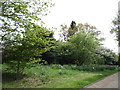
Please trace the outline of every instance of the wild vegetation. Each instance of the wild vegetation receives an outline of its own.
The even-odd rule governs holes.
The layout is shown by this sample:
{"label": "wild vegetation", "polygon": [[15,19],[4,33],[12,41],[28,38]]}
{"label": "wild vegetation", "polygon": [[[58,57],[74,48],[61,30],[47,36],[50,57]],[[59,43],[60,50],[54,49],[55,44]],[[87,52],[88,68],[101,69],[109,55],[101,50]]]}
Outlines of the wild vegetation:
{"label": "wild vegetation", "polygon": [[[116,39],[118,42],[118,47],[120,47],[120,10],[118,10],[118,14],[116,18],[112,21],[114,26],[113,27],[110,32],[112,33],[110,34],[115,34],[116,38]],[[118,61],[119,59],[118,64],[120,67],[120,51],[119,53],[119,58]]]}
{"label": "wild vegetation", "polygon": [[[3,72],[3,88],[82,88],[87,85],[99,79],[114,73],[117,72],[117,67],[115,66],[83,66],[85,67],[81,66],[70,65],[72,66],[66,65],[63,66],[59,65],[36,65],[36,64],[32,66],[34,67],[26,68],[24,69],[23,74],[10,73],[6,71],[6,72]],[[4,65],[4,71],[7,69],[7,66]]]}
{"label": "wild vegetation", "polygon": [[47,88],[81,88],[90,83],[96,80],[111,74],[117,72],[118,59],[118,55],[117,55],[109,49],[102,47],[102,41],[105,38],[99,38],[100,33],[95,26],[88,24],[83,24],[81,23],[77,25],[75,21],[72,21],[70,27],[66,25],[61,25],[60,38],[57,42],[54,37],[54,33],[52,29],[47,29],[47,27],[44,27],[44,23],[42,20],[43,16],[47,15],[49,7],[51,7],[54,5],[51,1],[33,0],[30,2],[11,2],[7,1],[2,3],[2,13],[0,17],[2,24],[0,27],[2,33],[0,33],[1,39],[2,48],[3,56],[2,64],[3,78],[3,88],[22,88],[27,87]]}

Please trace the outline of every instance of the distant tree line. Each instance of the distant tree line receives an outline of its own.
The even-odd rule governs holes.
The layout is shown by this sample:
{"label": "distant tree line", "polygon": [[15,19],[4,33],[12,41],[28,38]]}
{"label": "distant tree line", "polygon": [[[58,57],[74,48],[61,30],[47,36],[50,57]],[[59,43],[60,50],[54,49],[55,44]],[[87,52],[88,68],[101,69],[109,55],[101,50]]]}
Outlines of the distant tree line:
{"label": "distant tree line", "polygon": [[101,38],[97,37],[101,34],[100,30],[99,32],[96,27],[88,24],[78,24],[77,26],[75,21],[72,21],[69,28],[67,25],[61,25],[62,29],[60,34],[60,38],[59,41],[56,42],[56,48],[55,48],[52,50],[43,54],[42,57],[42,58],[48,62],[48,64],[62,64],[60,65],[67,64],[71,64],[84,65],[89,64],[87,65],[94,64],[98,64],[103,65],[101,64],[110,65],[117,65],[118,63],[118,55],[116,55],[113,51],[102,46],[101,40],[102,42],[104,39],[105,38]]}
{"label": "distant tree line", "polygon": [[[9,66],[9,70],[13,70],[18,73],[22,72],[23,69],[28,66],[32,64],[62,64],[60,65],[69,64],[84,65],[97,64],[101,64],[99,65],[106,64],[117,64],[117,60],[118,56],[110,50],[102,47],[101,41],[105,39],[103,38],[98,38],[100,31],[97,30],[96,27],[86,23],[87,24],[81,24],[81,23],[77,25],[75,21],[72,21],[69,28],[67,25],[61,25],[60,35],[60,39],[57,41],[53,38],[54,33],[53,31],[48,29],[45,27],[43,27],[43,21],[41,20],[42,16],[44,16],[47,14],[48,8],[53,6],[53,3],[52,3],[48,1],[43,2],[40,0],[34,0],[30,2],[13,2],[5,1],[7,2],[2,2],[2,13],[0,17],[2,24],[0,27],[2,33],[0,33],[2,47],[3,57],[2,64],[6,64]],[[37,8],[33,7],[36,6]]]}

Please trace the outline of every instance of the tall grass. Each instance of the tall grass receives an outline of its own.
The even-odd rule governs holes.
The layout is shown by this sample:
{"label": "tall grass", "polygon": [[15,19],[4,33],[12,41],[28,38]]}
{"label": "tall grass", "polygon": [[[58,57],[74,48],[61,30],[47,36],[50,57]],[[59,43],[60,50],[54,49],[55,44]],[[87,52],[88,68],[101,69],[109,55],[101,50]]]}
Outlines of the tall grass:
{"label": "tall grass", "polygon": [[[3,75],[3,88],[35,88],[33,87],[40,88],[81,88],[95,81],[96,80],[111,74],[115,72],[117,72],[117,66],[84,66],[80,66],[70,65],[72,66],[66,65],[62,65],[64,66],[58,65],[36,65],[36,63],[33,67],[27,68],[24,69],[23,74],[19,75],[20,74],[11,73],[7,72],[7,74],[4,70]],[[5,68],[4,69],[5,71]]]}

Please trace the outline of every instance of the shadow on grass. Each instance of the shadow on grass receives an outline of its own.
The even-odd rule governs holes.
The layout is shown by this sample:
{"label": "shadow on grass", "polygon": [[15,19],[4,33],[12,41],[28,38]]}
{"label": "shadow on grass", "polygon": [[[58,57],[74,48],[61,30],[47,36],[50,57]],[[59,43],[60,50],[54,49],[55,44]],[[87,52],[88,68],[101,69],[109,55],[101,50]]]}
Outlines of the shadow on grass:
{"label": "shadow on grass", "polygon": [[14,82],[14,81],[23,79],[23,78],[27,76],[24,74],[12,73],[4,73],[6,72],[2,73],[2,82],[4,83],[8,82],[6,83],[10,82]]}

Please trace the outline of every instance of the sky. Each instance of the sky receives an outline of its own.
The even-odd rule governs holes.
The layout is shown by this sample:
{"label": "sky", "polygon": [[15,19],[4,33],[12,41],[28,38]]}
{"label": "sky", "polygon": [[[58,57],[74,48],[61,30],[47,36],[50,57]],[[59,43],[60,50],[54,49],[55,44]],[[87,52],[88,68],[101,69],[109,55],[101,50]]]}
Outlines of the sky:
{"label": "sky", "polygon": [[[75,24],[82,23],[87,23],[97,27],[98,30],[102,32],[102,34],[101,34],[106,40],[104,42],[104,46],[108,48],[113,50],[113,51],[117,53],[118,51],[118,45],[117,47],[118,42],[113,39],[115,39],[114,35],[111,35],[110,32],[112,25],[113,27],[112,20],[117,16],[118,8],[118,3],[120,0],[52,0],[53,3],[55,3],[55,6],[51,8],[50,9],[51,13],[50,13],[42,19],[45,22],[46,26],[50,28],[53,27],[57,28],[58,31],[60,29],[60,24],[65,24],[69,26],[70,26],[71,21],[73,20],[77,23]],[[58,33],[56,30],[55,34],[55,38],[58,39]]]}

